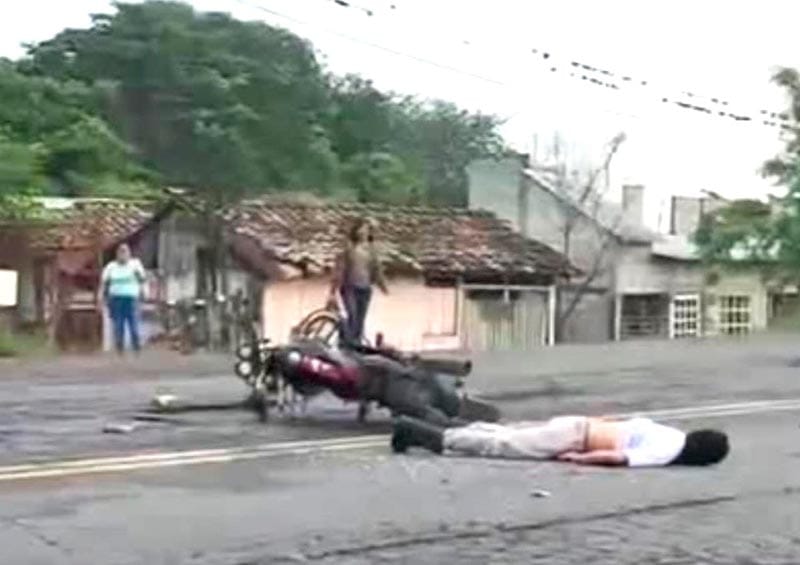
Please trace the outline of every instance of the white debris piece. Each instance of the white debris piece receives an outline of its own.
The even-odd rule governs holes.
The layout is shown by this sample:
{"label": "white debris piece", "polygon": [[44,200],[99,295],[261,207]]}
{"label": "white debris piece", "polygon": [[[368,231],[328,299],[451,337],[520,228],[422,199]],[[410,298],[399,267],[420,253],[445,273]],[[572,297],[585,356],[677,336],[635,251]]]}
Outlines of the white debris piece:
{"label": "white debris piece", "polygon": [[132,432],[136,429],[136,425],[132,423],[128,424],[118,423],[109,423],[104,426],[103,431],[104,433],[127,434]]}
{"label": "white debris piece", "polygon": [[162,410],[168,410],[176,405],[179,399],[174,395],[170,394],[158,394],[152,399],[151,404],[154,408]]}

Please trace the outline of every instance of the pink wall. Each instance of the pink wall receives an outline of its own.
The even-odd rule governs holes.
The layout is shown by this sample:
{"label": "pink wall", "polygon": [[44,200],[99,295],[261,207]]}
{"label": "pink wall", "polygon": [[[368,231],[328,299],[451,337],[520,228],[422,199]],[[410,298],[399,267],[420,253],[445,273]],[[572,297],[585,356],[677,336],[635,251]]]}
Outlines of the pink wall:
{"label": "pink wall", "polygon": [[[387,344],[408,350],[458,349],[460,345],[460,292],[455,288],[441,288],[427,287],[420,279],[402,278],[389,281],[389,295],[385,296],[376,289],[372,300],[366,325],[366,335],[373,341],[377,332],[382,332]],[[286,342],[291,328],[307,314],[325,304],[329,283],[329,279],[316,278],[288,280],[266,285],[263,292],[262,315],[264,335],[278,343]]]}

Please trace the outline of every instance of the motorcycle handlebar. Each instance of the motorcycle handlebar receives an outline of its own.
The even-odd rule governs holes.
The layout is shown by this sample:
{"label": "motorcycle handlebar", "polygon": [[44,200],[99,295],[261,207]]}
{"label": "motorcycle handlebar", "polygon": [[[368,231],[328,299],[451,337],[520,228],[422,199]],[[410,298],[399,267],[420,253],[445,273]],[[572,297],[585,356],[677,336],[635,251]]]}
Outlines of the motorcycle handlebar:
{"label": "motorcycle handlebar", "polygon": [[472,363],[470,360],[452,359],[440,358],[420,357],[414,361],[420,367],[429,371],[452,375],[453,376],[464,377],[470,374],[472,367]]}

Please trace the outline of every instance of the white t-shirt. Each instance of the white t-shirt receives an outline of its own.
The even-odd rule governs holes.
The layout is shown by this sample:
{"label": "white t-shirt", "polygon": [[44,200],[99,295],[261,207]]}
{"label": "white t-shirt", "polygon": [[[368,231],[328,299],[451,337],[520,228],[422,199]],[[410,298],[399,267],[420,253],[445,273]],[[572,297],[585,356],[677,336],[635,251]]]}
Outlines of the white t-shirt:
{"label": "white t-shirt", "polygon": [[145,271],[140,261],[135,258],[131,258],[124,264],[114,260],[107,264],[102,273],[102,282],[109,285],[109,295],[112,296],[139,298],[141,290],[140,278],[145,277]]}
{"label": "white t-shirt", "polygon": [[654,422],[646,418],[635,418],[618,423],[623,432],[623,451],[627,459],[627,465],[631,467],[664,466],[672,462],[680,453],[684,447],[686,439],[686,434],[680,430]]}

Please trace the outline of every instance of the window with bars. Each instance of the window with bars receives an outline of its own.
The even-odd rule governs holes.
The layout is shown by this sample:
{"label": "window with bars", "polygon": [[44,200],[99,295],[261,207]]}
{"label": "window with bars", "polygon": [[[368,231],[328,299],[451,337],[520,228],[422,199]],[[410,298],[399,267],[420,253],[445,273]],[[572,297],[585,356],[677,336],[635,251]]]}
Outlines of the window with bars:
{"label": "window with bars", "polygon": [[685,338],[698,337],[700,332],[700,316],[699,297],[695,296],[675,296],[672,301],[672,338]]}
{"label": "window with bars", "polygon": [[719,322],[718,324],[719,332],[724,335],[742,335],[750,333],[752,320],[751,315],[751,304],[750,297],[746,295],[719,296]]}

